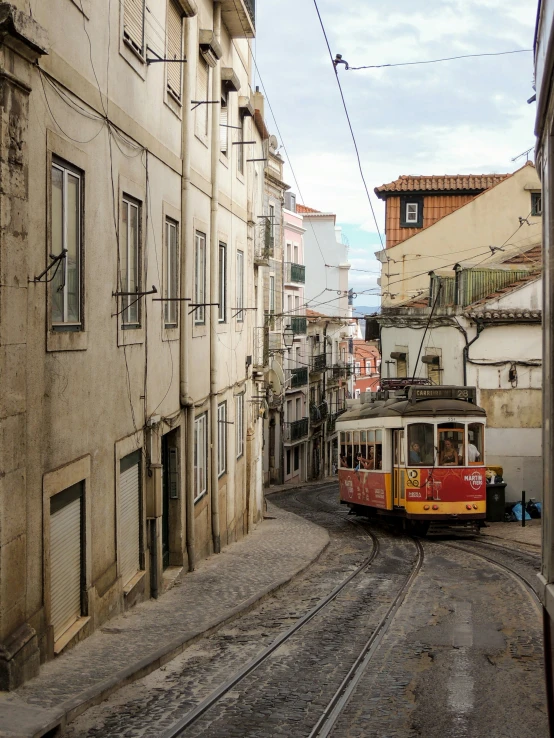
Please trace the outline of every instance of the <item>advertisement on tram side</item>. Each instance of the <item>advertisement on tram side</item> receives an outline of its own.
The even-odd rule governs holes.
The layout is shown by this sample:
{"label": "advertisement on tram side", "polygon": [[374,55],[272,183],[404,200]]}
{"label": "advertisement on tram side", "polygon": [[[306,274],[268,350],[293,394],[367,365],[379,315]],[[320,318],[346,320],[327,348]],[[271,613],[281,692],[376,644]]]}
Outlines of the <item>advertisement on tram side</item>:
{"label": "advertisement on tram side", "polygon": [[384,509],[393,509],[390,494],[390,474],[380,472],[339,469],[340,495],[342,501]]}
{"label": "advertisement on tram side", "polygon": [[447,502],[464,501],[480,501],[486,499],[486,467],[440,467],[438,468],[409,468],[405,470],[406,499],[410,501],[429,500],[429,499]]}

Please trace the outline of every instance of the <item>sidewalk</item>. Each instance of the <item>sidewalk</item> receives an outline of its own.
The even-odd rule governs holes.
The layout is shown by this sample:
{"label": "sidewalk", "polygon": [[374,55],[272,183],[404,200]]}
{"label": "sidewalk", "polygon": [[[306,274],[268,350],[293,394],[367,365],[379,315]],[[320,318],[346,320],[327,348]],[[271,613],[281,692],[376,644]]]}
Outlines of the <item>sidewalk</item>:
{"label": "sidewalk", "polygon": [[542,519],[533,519],[526,521],[525,527],[522,527],[521,522],[497,522],[487,523],[487,527],[481,529],[481,535],[527,545],[536,548],[540,551],[541,545],[542,524]]}
{"label": "sidewalk", "polygon": [[266,518],[250,535],[198,564],[196,572],[181,575],[172,589],[157,600],[150,600],[111,620],[75,648],[41,667],[40,675],[14,692],[0,694],[0,738],[37,738],[75,718],[88,707],[101,701],[120,687],[146,675],[181,653],[191,642],[235,618],[306,569],[324,551],[329,539],[326,531],[290,513],[281,510],[268,502]]}

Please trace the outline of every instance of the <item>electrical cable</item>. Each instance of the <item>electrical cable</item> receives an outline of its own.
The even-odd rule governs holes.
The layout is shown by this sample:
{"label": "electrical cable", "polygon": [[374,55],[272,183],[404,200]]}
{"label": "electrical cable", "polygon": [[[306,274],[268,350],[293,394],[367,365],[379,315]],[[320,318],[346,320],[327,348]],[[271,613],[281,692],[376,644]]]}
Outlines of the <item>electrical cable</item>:
{"label": "electrical cable", "polygon": [[528,53],[533,51],[533,49],[519,49],[502,52],[479,53],[456,56],[431,60],[416,61],[412,62],[392,63],[376,65],[369,65],[354,67],[347,65],[345,70],[354,71],[368,69],[377,69],[397,67],[434,64],[437,63],[469,58],[492,57],[499,56],[522,53]]}
{"label": "electrical cable", "polygon": [[373,218],[381,244],[382,249],[385,249],[382,235],[379,226],[369,190],[364,174],[359,151],[349,114],[344,95],[338,74],[337,65],[335,65],[329,42],[317,2],[317,0],[313,0],[327,47],[342,101],[348,124],[354,145],[359,168],[362,180],[370,207]]}

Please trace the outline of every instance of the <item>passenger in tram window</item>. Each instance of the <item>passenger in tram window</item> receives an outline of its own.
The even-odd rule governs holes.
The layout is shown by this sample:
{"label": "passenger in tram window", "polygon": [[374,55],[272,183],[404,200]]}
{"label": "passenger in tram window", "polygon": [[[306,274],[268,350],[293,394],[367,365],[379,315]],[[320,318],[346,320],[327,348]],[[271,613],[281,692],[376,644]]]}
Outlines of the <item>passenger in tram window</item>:
{"label": "passenger in tram window", "polygon": [[422,463],[421,450],[420,444],[416,442],[412,442],[410,446],[409,459],[409,463],[412,465],[419,465]]}
{"label": "passenger in tram window", "polygon": [[377,444],[376,446],[375,461],[375,469],[379,469],[379,471],[382,467],[382,448],[381,444]]}
{"label": "passenger in tram window", "polygon": [[360,452],[358,455],[357,459],[359,467],[366,470],[372,470],[375,468],[374,453],[373,446],[369,446],[369,454],[365,459]]}
{"label": "passenger in tram window", "polygon": [[348,463],[346,457],[341,455],[340,458],[340,464],[341,468],[348,468]]}
{"label": "passenger in tram window", "polygon": [[474,443],[475,438],[474,437],[474,431],[469,431],[468,455],[468,459],[470,463],[474,463],[480,461],[481,453],[477,447]]}
{"label": "passenger in tram window", "polygon": [[454,445],[452,440],[447,438],[443,443],[443,447],[440,456],[439,463],[441,466],[448,465],[459,465],[459,458],[458,453]]}

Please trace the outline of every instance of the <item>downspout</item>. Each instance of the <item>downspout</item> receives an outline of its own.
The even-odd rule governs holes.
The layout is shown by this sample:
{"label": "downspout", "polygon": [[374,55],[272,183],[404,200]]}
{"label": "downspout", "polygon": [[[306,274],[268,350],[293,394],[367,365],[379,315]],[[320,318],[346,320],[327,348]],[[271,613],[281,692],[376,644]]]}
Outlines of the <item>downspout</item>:
{"label": "downspout", "polygon": [[[188,302],[180,301],[180,401],[185,410],[185,503],[186,525],[186,545],[189,571],[194,571],[195,567],[194,491],[194,433],[195,409],[190,390],[191,361],[192,317],[188,315]],[[190,105],[191,95],[191,64],[183,64],[184,69],[183,92],[181,157],[182,161],[181,198],[181,246],[180,297],[185,296],[188,285],[193,286],[193,274],[194,244],[192,223],[191,184],[191,121],[192,117]],[[184,25],[184,43],[186,56],[190,59],[192,46],[191,37],[191,21],[187,19]]]}
{"label": "downspout", "polygon": [[[217,460],[218,456],[217,375],[217,332],[219,313],[218,298],[218,274],[219,242],[218,235],[219,181],[220,133],[219,119],[216,113],[221,109],[216,104],[213,109],[211,139],[211,173],[212,187],[210,225],[210,292],[209,296],[210,310],[210,410],[211,420],[210,424],[211,446],[210,460],[212,532],[214,554],[220,552],[219,490]],[[219,60],[213,70],[211,100],[221,100],[221,65]],[[213,29],[215,38],[219,43],[221,35],[221,2],[214,2]]]}

